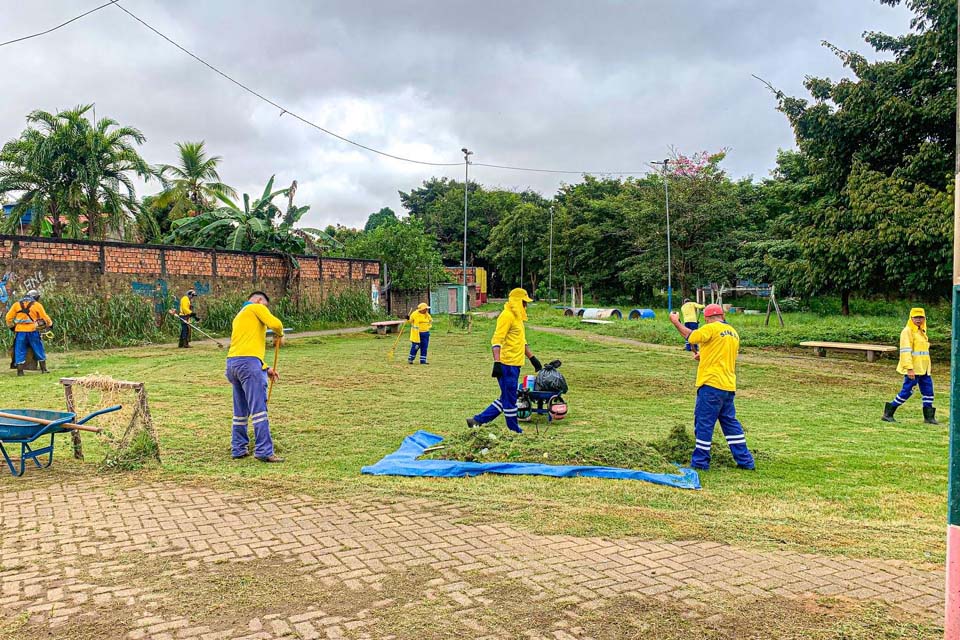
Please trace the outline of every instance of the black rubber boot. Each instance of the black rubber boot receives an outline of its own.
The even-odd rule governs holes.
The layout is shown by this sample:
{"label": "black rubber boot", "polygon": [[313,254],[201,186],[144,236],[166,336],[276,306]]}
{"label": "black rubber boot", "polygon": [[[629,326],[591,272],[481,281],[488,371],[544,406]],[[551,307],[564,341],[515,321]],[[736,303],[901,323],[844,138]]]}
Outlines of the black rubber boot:
{"label": "black rubber boot", "polygon": [[890,422],[893,423],[897,422],[894,417],[894,414],[898,407],[898,406],[890,402],[885,403],[884,411],[883,415],[881,419],[886,422]]}
{"label": "black rubber boot", "polygon": [[936,408],[931,406],[929,407],[925,406],[922,408],[924,419],[925,424],[937,425],[941,424],[936,420]]}
{"label": "black rubber boot", "polygon": [[43,372],[44,374],[49,373],[49,372],[46,366],[45,360],[44,360],[37,361],[42,374]]}
{"label": "black rubber boot", "polygon": [[24,365],[20,364],[22,365],[17,365],[17,376],[24,376]]}

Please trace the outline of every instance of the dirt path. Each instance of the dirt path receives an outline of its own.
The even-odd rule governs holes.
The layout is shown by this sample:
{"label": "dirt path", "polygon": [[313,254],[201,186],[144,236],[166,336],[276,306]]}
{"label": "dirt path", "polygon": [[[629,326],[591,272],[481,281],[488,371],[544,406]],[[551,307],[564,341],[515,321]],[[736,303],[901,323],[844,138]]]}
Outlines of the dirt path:
{"label": "dirt path", "polygon": [[501,523],[475,524],[456,508],[425,500],[328,504],[305,496],[262,498],[170,483],[124,489],[104,487],[104,478],[28,489],[29,475],[14,485],[5,482],[0,530],[0,636],[84,638],[417,638],[681,638],[713,629],[715,638],[763,637],[820,638],[818,630],[863,619],[885,632],[901,624],[937,625],[943,612],[943,571],[922,571],[898,562],[829,558],[802,554],[749,552],[717,543],[655,541],[534,535]]}

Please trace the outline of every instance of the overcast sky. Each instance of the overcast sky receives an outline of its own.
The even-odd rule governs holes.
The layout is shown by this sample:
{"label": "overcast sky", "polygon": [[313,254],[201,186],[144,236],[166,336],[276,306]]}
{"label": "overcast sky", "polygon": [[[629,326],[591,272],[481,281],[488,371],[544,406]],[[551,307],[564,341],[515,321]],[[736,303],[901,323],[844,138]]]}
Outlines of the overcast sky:
{"label": "overcast sky", "polygon": [[[666,157],[671,145],[686,153],[730,147],[726,168],[733,176],[765,177],[773,166],[777,149],[793,147],[792,132],[769,92],[750,75],[759,75],[789,93],[801,94],[804,75],[842,76],[845,70],[819,42],[868,51],[860,36],[867,29],[902,34],[908,27],[910,12],[881,5],[878,0],[556,0],[535,2],[520,0],[343,0],[122,0],[122,4],[171,38],[278,103],[328,129],[387,152],[424,160],[462,163],[461,146],[470,147],[475,162],[590,171],[643,171],[648,161]],[[402,212],[397,194],[436,174],[462,178],[463,167],[430,167],[395,161],[352,147],[280,113],[210,71],[111,6],[48,35],[1,48],[0,141],[19,135],[27,112],[39,108],[51,111],[93,101],[98,113],[140,128],[148,138],[141,154],[151,163],[175,163],[177,140],[205,140],[210,153],[222,156],[221,178],[238,189],[258,193],[272,173],[283,186],[299,181],[298,202],[312,205],[306,223],[362,226],[368,214],[386,205]],[[98,5],[103,0],[0,0],[0,42],[45,29]],[[531,187],[548,196],[577,177],[471,167],[471,178],[491,186],[521,189]],[[159,187],[147,184],[141,194],[154,193]]]}

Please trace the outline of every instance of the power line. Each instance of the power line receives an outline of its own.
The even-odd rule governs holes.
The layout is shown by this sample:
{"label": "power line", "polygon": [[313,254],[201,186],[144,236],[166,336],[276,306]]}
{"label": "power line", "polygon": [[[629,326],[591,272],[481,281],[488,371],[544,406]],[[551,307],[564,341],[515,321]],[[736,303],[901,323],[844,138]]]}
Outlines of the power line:
{"label": "power line", "polygon": [[112,0],[92,9],[56,26],[41,32],[25,36],[1,43],[0,42],[0,47],[31,39],[48,34],[74,22],[84,17],[111,5],[116,3],[120,0]]}
{"label": "power line", "polygon": [[[115,6],[149,30],[198,62],[238,87],[280,111],[281,116],[286,114],[301,122],[322,132],[349,144],[381,156],[405,162],[429,166],[446,167],[461,166],[461,162],[438,162],[413,159],[389,153],[363,144],[325,128],[286,108],[236,79],[178,43],[120,4],[118,0],[111,0],[48,30],[1,43],[0,47],[48,34],[86,16],[109,6]],[[643,171],[606,171],[564,170],[515,166],[487,163],[470,163],[474,166],[516,171],[556,174],[585,175],[640,175]]]}
{"label": "power line", "polygon": [[379,155],[398,160],[417,164],[435,166],[459,166],[463,163],[442,163],[412,159],[388,153],[352,140],[320,126],[313,122],[293,112],[242,83],[179,44],[124,7],[114,0],[115,6],[148,29],[197,61],[227,80],[268,104],[280,110],[282,115],[286,114],[308,125],[342,141]]}

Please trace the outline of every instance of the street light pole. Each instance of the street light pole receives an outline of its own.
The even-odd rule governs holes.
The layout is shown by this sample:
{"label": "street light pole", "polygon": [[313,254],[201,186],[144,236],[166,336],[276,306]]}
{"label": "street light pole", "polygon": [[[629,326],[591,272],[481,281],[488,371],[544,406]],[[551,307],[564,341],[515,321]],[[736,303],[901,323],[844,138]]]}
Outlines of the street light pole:
{"label": "street light pole", "polygon": [[548,298],[552,297],[552,262],[553,240],[553,229],[554,205],[550,204],[550,231],[548,271]]}
{"label": "street light pole", "polygon": [[670,159],[666,159],[661,162],[650,163],[656,165],[663,164],[663,176],[665,191],[666,232],[667,248],[668,285],[667,289],[668,299],[668,313],[672,313],[672,265],[671,244],[670,221],[669,193],[668,170]]}
{"label": "street light pole", "polygon": [[469,156],[474,154],[465,147],[460,150],[464,153],[465,169],[464,202],[463,262],[462,265],[463,289],[463,312],[466,313],[468,305],[467,266],[467,232],[468,210],[469,163]]}

